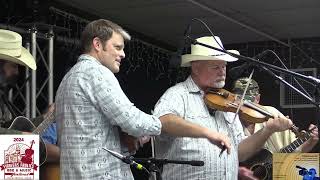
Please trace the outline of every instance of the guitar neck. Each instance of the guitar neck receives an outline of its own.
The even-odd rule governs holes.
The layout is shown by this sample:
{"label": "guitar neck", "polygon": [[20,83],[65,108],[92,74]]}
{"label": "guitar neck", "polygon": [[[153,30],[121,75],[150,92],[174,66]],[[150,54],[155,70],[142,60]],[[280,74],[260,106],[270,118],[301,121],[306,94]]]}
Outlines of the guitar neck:
{"label": "guitar neck", "polygon": [[54,121],[55,115],[54,117],[54,112],[52,112],[48,115],[43,117],[45,118],[44,119],[43,121],[33,132],[33,134],[39,134],[43,133],[43,131]]}
{"label": "guitar neck", "polygon": [[280,152],[283,153],[290,153],[294,151],[305,142],[310,139],[311,136],[310,133],[307,132],[303,138],[298,138],[287,146],[281,149]]}

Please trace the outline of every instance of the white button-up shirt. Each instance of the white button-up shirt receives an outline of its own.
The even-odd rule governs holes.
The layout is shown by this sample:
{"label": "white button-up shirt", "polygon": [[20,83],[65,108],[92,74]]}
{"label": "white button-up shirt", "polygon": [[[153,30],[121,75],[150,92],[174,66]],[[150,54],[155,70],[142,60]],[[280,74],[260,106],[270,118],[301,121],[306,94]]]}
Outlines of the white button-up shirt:
{"label": "white button-up shirt", "polygon": [[221,148],[211,143],[205,138],[173,137],[163,134],[159,137],[157,137],[155,142],[156,156],[158,158],[165,158],[171,160],[200,160],[205,162],[204,166],[200,167],[187,165],[173,164],[164,164],[162,176],[166,180],[210,180],[214,179],[233,180],[237,180],[238,166],[238,144],[244,137],[242,127],[239,119],[237,117],[234,121],[234,113],[227,113],[219,111],[215,111],[210,113],[203,100],[204,93],[199,88],[193,81],[190,76],[186,81],[177,84],[166,91],[155,106],[154,114],[158,117],[167,114],[174,114],[180,116],[186,120],[212,129],[215,131],[228,135],[231,140],[232,149],[229,155],[226,151],[219,157]]}

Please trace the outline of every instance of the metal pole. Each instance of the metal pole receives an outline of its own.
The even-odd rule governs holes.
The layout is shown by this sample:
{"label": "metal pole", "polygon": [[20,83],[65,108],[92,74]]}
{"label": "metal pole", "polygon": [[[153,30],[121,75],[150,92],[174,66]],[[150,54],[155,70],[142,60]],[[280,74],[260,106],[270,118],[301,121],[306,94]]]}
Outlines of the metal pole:
{"label": "metal pole", "polygon": [[[155,158],[155,145],[154,140],[155,142],[155,137],[151,137],[150,139],[151,147],[152,158]],[[157,176],[155,172],[151,172],[149,178],[149,180],[157,180]]]}
{"label": "metal pole", "polygon": [[48,65],[49,63],[48,72],[49,79],[48,88],[48,100],[49,104],[52,104],[53,102],[54,97],[53,88],[53,57],[54,39],[54,34],[52,29],[50,29],[48,35],[49,42],[48,47]]}
{"label": "metal pole", "polygon": [[[30,118],[30,86],[29,79],[26,81],[25,90],[25,100],[26,98],[25,105],[25,116],[28,118]],[[29,78],[30,75],[30,70],[27,66],[25,69],[25,75],[26,79]],[[27,42],[25,46],[27,50],[31,51],[30,50],[30,42]]]}
{"label": "metal pole", "polygon": [[[36,116],[36,104],[37,106],[36,99],[36,71],[34,70],[32,70],[31,83],[31,118],[35,118]],[[37,55],[36,57],[37,50],[36,47],[37,43],[36,38],[37,31],[35,27],[34,26],[31,30],[31,40],[32,44],[31,48],[32,54],[35,60],[36,60]]]}

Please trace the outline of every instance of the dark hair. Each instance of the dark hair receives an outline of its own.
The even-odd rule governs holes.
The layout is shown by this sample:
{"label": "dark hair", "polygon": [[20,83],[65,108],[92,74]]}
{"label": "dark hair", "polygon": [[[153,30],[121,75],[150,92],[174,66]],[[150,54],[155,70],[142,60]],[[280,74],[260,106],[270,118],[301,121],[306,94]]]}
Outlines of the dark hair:
{"label": "dark hair", "polygon": [[92,42],[92,40],[96,37],[98,37],[101,41],[103,45],[112,37],[113,33],[114,32],[119,33],[124,39],[125,40],[130,40],[131,38],[129,34],[120,26],[108,20],[103,19],[99,19],[91,22],[85,27],[82,33],[81,38],[81,44],[83,52],[87,53],[91,50]]}

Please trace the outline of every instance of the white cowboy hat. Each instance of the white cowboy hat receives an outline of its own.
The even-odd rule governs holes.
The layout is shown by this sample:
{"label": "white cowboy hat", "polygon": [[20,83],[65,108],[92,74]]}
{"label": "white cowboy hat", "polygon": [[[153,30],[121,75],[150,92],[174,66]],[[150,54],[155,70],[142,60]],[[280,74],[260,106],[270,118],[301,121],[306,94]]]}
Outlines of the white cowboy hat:
{"label": "white cowboy hat", "polygon": [[15,32],[7,30],[1,29],[0,30],[0,60],[5,60],[9,61],[26,66],[34,70],[36,70],[36,64],[34,58],[29,52],[29,51],[22,46],[22,39],[21,35]]}
{"label": "white cowboy hat", "polygon": [[[220,60],[230,62],[238,60],[238,58],[236,58],[225,53],[209,48],[203,46],[196,44],[198,45],[191,45],[191,54],[187,54],[183,55],[182,54],[181,67],[188,67],[192,64],[189,63],[193,61],[204,60]],[[215,35],[215,39],[211,36],[207,36],[196,39],[199,42],[216,48],[223,49],[223,45],[219,37]],[[241,54],[236,50],[226,50],[229,52],[236,54]]]}

